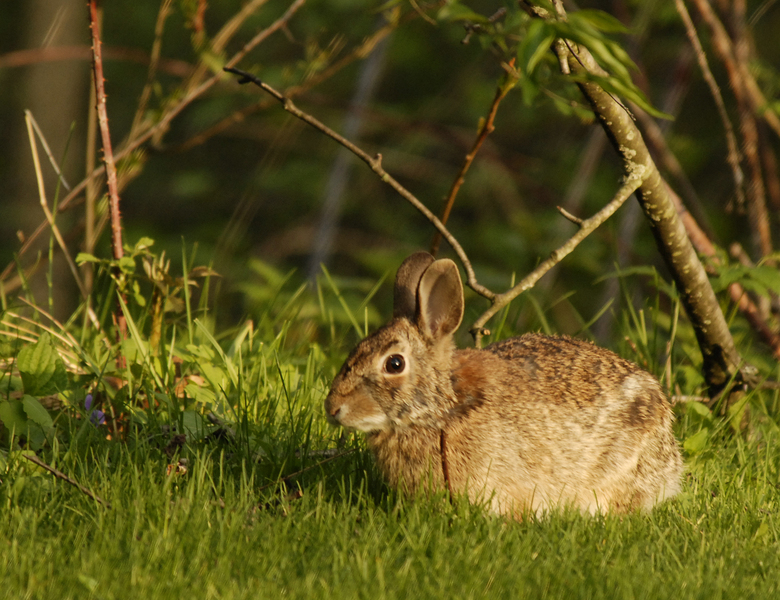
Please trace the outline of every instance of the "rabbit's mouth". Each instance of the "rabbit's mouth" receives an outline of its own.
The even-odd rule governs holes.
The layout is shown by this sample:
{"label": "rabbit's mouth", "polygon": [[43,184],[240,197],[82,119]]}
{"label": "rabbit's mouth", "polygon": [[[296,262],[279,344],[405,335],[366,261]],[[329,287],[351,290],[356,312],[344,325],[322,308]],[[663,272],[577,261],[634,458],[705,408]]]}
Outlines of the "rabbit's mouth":
{"label": "rabbit's mouth", "polygon": [[390,425],[390,421],[386,414],[379,409],[373,402],[344,402],[339,402],[328,396],[325,407],[327,420],[331,425],[354,429],[365,432],[381,431],[387,429]]}

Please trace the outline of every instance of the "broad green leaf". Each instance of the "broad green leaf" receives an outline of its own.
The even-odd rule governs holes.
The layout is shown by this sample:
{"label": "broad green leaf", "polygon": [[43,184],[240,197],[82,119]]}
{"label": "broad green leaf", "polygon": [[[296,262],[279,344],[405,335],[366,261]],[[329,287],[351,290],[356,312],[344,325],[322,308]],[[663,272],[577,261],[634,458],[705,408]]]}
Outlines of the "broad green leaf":
{"label": "broad green leaf", "polygon": [[35,397],[28,395],[24,395],[22,399],[23,408],[25,413],[30,420],[44,429],[52,428],[53,424],[51,417],[47,411]]}
{"label": "broad green leaf", "polygon": [[22,379],[25,393],[36,396],[40,396],[52,394],[67,387],[68,382],[64,364],[51,341],[51,336],[47,333],[43,333],[35,343],[24,347],[20,352],[17,359],[17,363]]}
{"label": "broad green leaf", "polygon": [[685,404],[686,411],[690,411],[694,412],[698,415],[705,418],[710,419],[712,418],[712,414],[710,409],[704,404],[700,402],[694,401]]}
{"label": "broad green leaf", "polygon": [[141,237],[135,245],[133,249],[137,252],[149,248],[154,245],[155,241],[151,238],[147,237]]}
{"label": "broad green leaf", "polygon": [[104,262],[102,260],[88,253],[81,252],[77,254],[75,260],[76,264],[80,266],[82,264],[87,262],[98,263]]}
{"label": "broad green leaf", "polygon": [[126,273],[131,274],[135,272],[135,262],[133,258],[129,256],[123,256],[118,262],[119,269]]}
{"label": "broad green leaf", "polygon": [[772,267],[765,265],[752,267],[747,272],[750,277],[764,285],[767,289],[779,294],[780,294],[780,271],[776,267]]}
{"label": "broad green leaf", "polygon": [[182,423],[184,432],[189,440],[200,440],[205,436],[207,432],[203,418],[199,413],[191,410],[187,410],[182,413]]}
{"label": "broad green leaf", "polygon": [[707,427],[700,430],[700,431],[686,439],[683,445],[684,449],[690,454],[697,454],[704,450],[710,437],[710,431]]}
{"label": "broad green leaf", "polygon": [[15,430],[17,435],[26,435],[29,420],[19,399],[0,402],[0,419],[8,431]]}

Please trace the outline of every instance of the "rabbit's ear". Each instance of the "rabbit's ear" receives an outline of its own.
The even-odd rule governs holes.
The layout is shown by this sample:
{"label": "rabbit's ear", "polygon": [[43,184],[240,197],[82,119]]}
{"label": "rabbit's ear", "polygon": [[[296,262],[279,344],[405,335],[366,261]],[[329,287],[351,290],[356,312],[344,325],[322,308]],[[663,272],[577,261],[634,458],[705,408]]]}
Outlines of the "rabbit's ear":
{"label": "rabbit's ear", "polygon": [[395,279],[393,318],[405,317],[414,322],[417,311],[417,291],[422,275],[435,259],[428,252],[416,252],[408,257],[399,268]]}
{"label": "rabbit's ear", "polygon": [[440,259],[430,265],[421,278],[418,290],[419,311],[417,317],[417,324],[420,329],[434,339],[451,334],[456,331],[462,320],[464,309],[463,287],[457,267],[454,262],[448,259]]}

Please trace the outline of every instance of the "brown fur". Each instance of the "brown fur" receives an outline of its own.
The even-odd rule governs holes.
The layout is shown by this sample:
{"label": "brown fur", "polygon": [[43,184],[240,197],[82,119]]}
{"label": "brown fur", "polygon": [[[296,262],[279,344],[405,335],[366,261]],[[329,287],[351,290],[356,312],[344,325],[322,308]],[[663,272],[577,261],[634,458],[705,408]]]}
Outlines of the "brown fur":
{"label": "brown fur", "polygon": [[[390,485],[414,494],[430,486],[467,494],[472,501],[488,501],[493,511],[511,516],[567,504],[588,511],[647,509],[678,492],[682,463],[672,429],[673,413],[657,381],[636,365],[590,343],[563,336],[526,335],[492,344],[483,350],[456,350],[451,338],[462,317],[462,290],[457,270],[451,261],[433,261],[420,253],[406,260],[420,262],[399,270],[395,298],[405,298],[406,308],[396,309],[394,320],[358,344],[335,380],[324,405],[331,423],[366,431],[368,444]],[[392,356],[402,357],[406,368],[400,373],[388,373],[384,364]],[[417,305],[410,308],[408,287],[417,290]],[[446,439],[446,455],[442,463],[442,430]],[[461,295],[454,292],[454,277]],[[445,483],[443,464],[450,480]]]}

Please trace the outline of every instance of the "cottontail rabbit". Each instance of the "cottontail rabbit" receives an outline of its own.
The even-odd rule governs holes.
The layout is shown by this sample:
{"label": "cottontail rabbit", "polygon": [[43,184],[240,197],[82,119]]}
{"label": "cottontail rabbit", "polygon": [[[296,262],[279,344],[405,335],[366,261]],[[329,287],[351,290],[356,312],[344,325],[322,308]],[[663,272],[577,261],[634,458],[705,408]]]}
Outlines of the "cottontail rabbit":
{"label": "cottontail rabbit", "polygon": [[437,260],[421,251],[404,260],[395,280],[393,320],[358,344],[337,375],[324,405],[330,423],[364,431],[379,467],[392,487],[411,493],[432,488],[467,494],[471,501],[489,501],[492,511],[517,517],[527,510],[539,512],[557,506],[573,506],[588,512],[647,508],[679,492],[682,461],[672,430],[673,413],[656,379],[634,364],[605,349],[569,337],[529,334],[495,343],[483,349],[457,350],[452,339],[464,313],[463,289],[456,265],[449,259]]}

